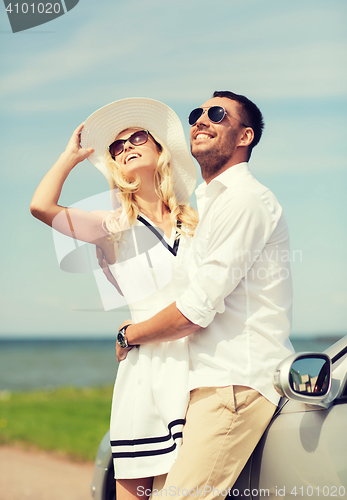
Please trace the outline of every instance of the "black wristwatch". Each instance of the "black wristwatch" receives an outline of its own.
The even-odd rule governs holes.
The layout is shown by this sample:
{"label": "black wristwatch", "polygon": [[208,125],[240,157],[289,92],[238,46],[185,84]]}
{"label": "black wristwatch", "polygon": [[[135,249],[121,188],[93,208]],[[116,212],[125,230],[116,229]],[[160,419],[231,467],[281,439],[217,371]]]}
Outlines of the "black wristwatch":
{"label": "black wristwatch", "polygon": [[125,333],[127,328],[131,325],[129,324],[124,326],[118,331],[117,337],[117,341],[118,345],[122,348],[128,348],[132,346],[129,346]]}

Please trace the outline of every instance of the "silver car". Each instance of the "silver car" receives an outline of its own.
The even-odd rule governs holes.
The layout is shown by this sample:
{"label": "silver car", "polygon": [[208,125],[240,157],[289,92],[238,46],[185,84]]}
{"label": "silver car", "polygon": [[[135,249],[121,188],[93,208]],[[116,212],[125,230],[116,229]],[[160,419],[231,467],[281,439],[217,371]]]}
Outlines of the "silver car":
{"label": "silver car", "polygon": [[[274,379],[274,385],[282,397],[275,413],[266,431],[234,485],[223,493],[231,498],[247,498],[255,500],[282,498],[295,500],[302,499],[330,498],[347,500],[347,431],[345,427],[347,420],[347,336],[330,347],[323,353],[295,353],[285,360],[277,367]],[[92,485],[92,493],[94,500],[115,500],[115,485],[109,436],[108,432],[102,440],[97,454]]]}

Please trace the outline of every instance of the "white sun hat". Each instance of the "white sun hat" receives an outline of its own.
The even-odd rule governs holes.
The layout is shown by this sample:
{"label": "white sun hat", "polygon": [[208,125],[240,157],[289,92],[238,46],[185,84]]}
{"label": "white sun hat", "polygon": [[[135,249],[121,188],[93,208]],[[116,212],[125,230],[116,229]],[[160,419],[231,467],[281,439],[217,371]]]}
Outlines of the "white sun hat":
{"label": "white sun hat", "polygon": [[159,101],[147,98],[126,98],[109,104],[99,109],[87,118],[81,134],[81,144],[83,148],[92,147],[95,151],[88,157],[89,161],[99,169],[105,176],[112,191],[116,188],[114,181],[105,163],[105,153],[118,134],[128,128],[143,128],[156,135],[158,139],[166,145],[171,154],[171,166],[173,174],[175,195],[179,202],[187,201],[194,190],[197,178],[196,169],[188,148],[180,119],[172,109]]}

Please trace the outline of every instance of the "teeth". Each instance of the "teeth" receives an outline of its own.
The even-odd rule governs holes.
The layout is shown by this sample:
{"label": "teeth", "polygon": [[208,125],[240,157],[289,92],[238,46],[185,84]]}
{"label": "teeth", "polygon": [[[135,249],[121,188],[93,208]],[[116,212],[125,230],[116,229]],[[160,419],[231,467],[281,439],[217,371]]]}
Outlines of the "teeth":
{"label": "teeth", "polygon": [[141,156],[138,154],[133,154],[129,155],[126,159],[126,163],[127,163],[133,159],[138,158]]}
{"label": "teeth", "polygon": [[197,134],[196,138],[199,139],[211,139],[212,137],[208,135],[203,133],[198,133],[200,134]]}

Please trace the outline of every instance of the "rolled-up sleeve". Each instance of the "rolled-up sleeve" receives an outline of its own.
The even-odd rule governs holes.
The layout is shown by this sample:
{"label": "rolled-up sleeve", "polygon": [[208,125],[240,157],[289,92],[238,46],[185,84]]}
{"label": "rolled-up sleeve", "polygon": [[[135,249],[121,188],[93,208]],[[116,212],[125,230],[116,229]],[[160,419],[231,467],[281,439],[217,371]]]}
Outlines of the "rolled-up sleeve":
{"label": "rolled-up sleeve", "polygon": [[277,218],[273,216],[272,208],[265,198],[251,191],[240,190],[226,196],[222,193],[209,212],[204,218],[202,226],[198,227],[193,247],[193,271],[188,288],[177,301],[176,305],[183,315],[193,323],[206,328],[217,313],[222,313],[225,309],[225,298],[232,293],[260,255],[276,226]]}

